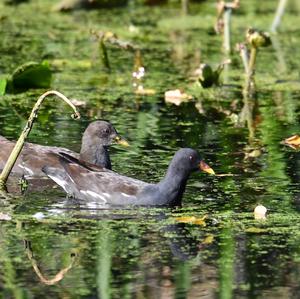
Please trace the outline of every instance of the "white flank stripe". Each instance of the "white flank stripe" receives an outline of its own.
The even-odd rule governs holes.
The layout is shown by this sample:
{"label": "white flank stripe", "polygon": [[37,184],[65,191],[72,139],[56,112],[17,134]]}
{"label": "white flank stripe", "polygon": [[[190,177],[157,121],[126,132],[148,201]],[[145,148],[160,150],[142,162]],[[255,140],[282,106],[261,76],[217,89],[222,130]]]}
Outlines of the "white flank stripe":
{"label": "white flank stripe", "polygon": [[89,190],[80,190],[80,191],[82,194],[90,196],[96,199],[99,199],[103,201],[103,203],[106,203],[107,202],[105,198],[106,197],[101,196],[101,195],[96,193],[96,192]]}
{"label": "white flank stripe", "polygon": [[18,166],[26,171],[27,171],[27,175],[31,176],[34,175],[34,172],[29,168],[21,164],[18,164]]}
{"label": "white flank stripe", "polygon": [[129,197],[131,196],[125,193],[120,193],[125,197]]}
{"label": "white flank stripe", "polygon": [[65,181],[58,178],[54,176],[48,174],[49,177],[60,186],[63,188],[66,193],[68,193],[67,189],[66,188],[67,185]]}

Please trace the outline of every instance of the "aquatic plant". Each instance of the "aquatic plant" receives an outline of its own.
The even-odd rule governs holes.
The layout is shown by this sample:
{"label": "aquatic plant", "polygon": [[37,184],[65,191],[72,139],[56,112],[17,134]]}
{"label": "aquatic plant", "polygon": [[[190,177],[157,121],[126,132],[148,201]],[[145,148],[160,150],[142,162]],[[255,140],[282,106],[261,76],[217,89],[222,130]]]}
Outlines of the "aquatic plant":
{"label": "aquatic plant", "polygon": [[245,86],[244,91],[245,96],[250,96],[254,95],[255,91],[255,67],[258,49],[261,47],[267,47],[272,44],[271,43],[271,39],[268,33],[251,28],[249,28],[246,33],[246,40],[249,45],[250,45],[250,58],[249,60],[248,67],[246,75],[246,82]]}
{"label": "aquatic plant", "polygon": [[279,27],[281,20],[285,10],[288,0],[279,0],[275,16],[271,26],[270,29],[271,32],[274,33],[276,32],[278,27]]}
{"label": "aquatic plant", "polygon": [[233,10],[239,8],[240,4],[240,0],[234,0],[233,2],[227,3],[224,1],[219,1],[217,5],[217,20],[215,26],[215,30],[217,34],[219,34],[223,33],[223,47],[225,51],[225,52],[229,53],[231,51],[230,36],[230,31],[231,15]]}
{"label": "aquatic plant", "polygon": [[245,43],[238,43],[235,48],[236,50],[239,54],[242,60],[244,68],[246,74],[248,74],[249,70],[249,56],[248,49]]}
{"label": "aquatic plant", "polygon": [[181,0],[181,7],[182,13],[183,15],[187,15],[189,10],[189,0]]}
{"label": "aquatic plant", "polygon": [[91,33],[98,41],[99,43],[99,48],[101,60],[104,66],[109,70],[111,69],[110,64],[107,47],[107,44],[110,44],[122,49],[133,52],[136,52],[138,49],[138,47],[127,41],[122,40],[117,37],[117,35],[112,32],[108,31],[105,32],[101,31],[96,31],[92,30]]}
{"label": "aquatic plant", "polygon": [[41,63],[34,62],[30,61],[32,62],[27,62],[17,67],[12,73],[12,74],[0,79],[0,95],[4,95],[6,93],[12,93],[20,91],[24,91],[33,88],[49,88],[51,84],[52,77],[52,73],[49,64],[46,60]]}
{"label": "aquatic plant", "polygon": [[197,74],[199,83],[200,83],[203,88],[208,88],[213,86],[214,85],[218,86],[220,84],[219,79],[225,65],[230,63],[232,61],[228,60],[225,60],[225,61],[219,64],[216,69],[214,69],[208,64],[202,63],[204,64],[200,64],[200,66],[196,71],[195,73]]}

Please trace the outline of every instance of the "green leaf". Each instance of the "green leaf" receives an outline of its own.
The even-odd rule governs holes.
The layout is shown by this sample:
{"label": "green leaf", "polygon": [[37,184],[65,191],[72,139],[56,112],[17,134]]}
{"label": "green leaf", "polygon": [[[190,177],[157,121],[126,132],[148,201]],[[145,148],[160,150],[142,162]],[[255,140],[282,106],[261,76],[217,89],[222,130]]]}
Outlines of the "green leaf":
{"label": "green leaf", "polygon": [[4,95],[6,91],[7,81],[6,79],[0,79],[0,95]]}
{"label": "green leaf", "polygon": [[201,64],[200,67],[199,81],[203,88],[208,88],[217,83],[216,81],[215,83],[216,77],[215,79],[215,74],[213,70],[210,65],[206,64]]}
{"label": "green leaf", "polygon": [[49,66],[48,62],[44,61],[46,62],[40,63],[32,62],[28,62],[18,67],[13,73],[11,78],[13,87],[15,89],[19,89],[42,88],[46,88],[50,87],[52,77],[52,73]]}

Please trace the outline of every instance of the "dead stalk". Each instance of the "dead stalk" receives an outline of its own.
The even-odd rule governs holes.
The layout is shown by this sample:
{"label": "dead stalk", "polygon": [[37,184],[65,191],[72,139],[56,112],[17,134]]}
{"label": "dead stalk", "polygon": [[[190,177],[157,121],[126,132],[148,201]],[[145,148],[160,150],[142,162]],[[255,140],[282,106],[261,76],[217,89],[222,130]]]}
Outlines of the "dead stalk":
{"label": "dead stalk", "polygon": [[274,33],[277,31],[278,26],[279,26],[283,15],[287,4],[288,0],[279,0],[279,1],[276,12],[273,22],[270,29],[271,32]]}
{"label": "dead stalk", "polygon": [[227,3],[224,1],[219,1],[217,5],[217,20],[215,26],[215,30],[217,34],[223,33],[224,38],[223,45],[225,52],[230,53],[231,49],[230,38],[230,27],[232,11],[235,9],[239,8],[240,2],[240,0],[234,0],[233,2]]}

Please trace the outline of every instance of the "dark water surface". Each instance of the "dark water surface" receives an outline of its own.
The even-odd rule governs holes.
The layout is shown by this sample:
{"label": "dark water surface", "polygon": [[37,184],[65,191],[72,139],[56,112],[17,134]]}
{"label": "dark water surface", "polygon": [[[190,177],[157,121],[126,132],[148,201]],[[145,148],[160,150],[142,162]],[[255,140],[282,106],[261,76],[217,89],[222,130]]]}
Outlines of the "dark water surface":
{"label": "dark water surface", "polygon": [[[243,66],[237,53],[232,54],[232,63],[223,77],[226,86],[205,91],[196,86],[190,77],[201,61],[216,65],[224,59],[221,37],[213,34],[215,15],[215,2],[192,3],[190,16],[182,16],[179,4],[174,1],[170,5],[147,7],[132,1],[124,8],[89,11],[80,10],[65,14],[50,11],[54,1],[33,0],[16,6],[8,6],[0,3],[0,75],[7,74],[23,62],[47,60],[54,71],[52,87],[73,98],[86,102],[86,107],[80,108],[82,116],[80,121],[71,120],[67,106],[55,100],[46,101],[29,139],[36,143],[61,146],[80,151],[81,134],[88,123],[97,118],[109,119],[132,146],[128,150],[113,145],[111,152],[113,167],[117,172],[147,181],[156,182],[162,177],[173,154],[179,147],[191,147],[197,149],[218,174],[227,175],[214,177],[199,173],[193,174],[188,182],[182,209],[166,209],[104,210],[94,204],[68,200],[58,187],[31,188],[23,195],[12,193],[0,195],[1,212],[11,216],[12,220],[0,222],[0,298],[282,298],[300,298],[300,153],[281,144],[283,139],[300,132],[300,84],[299,80],[300,56],[299,3],[292,0],[283,21],[280,34],[274,36],[273,47],[261,50],[259,54],[256,79],[258,90],[255,108],[242,98],[241,87],[244,81]],[[131,41],[140,47],[146,71],[143,87],[157,90],[154,95],[137,96],[132,85],[134,54],[113,46],[108,47],[111,71],[107,72],[101,63],[98,46],[91,34],[90,30],[108,30],[117,34],[120,39]],[[0,97],[0,134],[12,139],[17,138],[36,99],[45,90],[32,90],[24,92]],[[233,43],[243,41],[245,29],[252,25],[268,30],[274,16],[276,1],[247,1],[233,17],[232,23]],[[179,106],[164,103],[164,91],[179,88],[194,94],[194,100]],[[253,210],[259,203],[268,208],[268,215],[266,221],[256,221],[253,216]],[[189,223],[182,223],[185,217],[196,217]]]}

